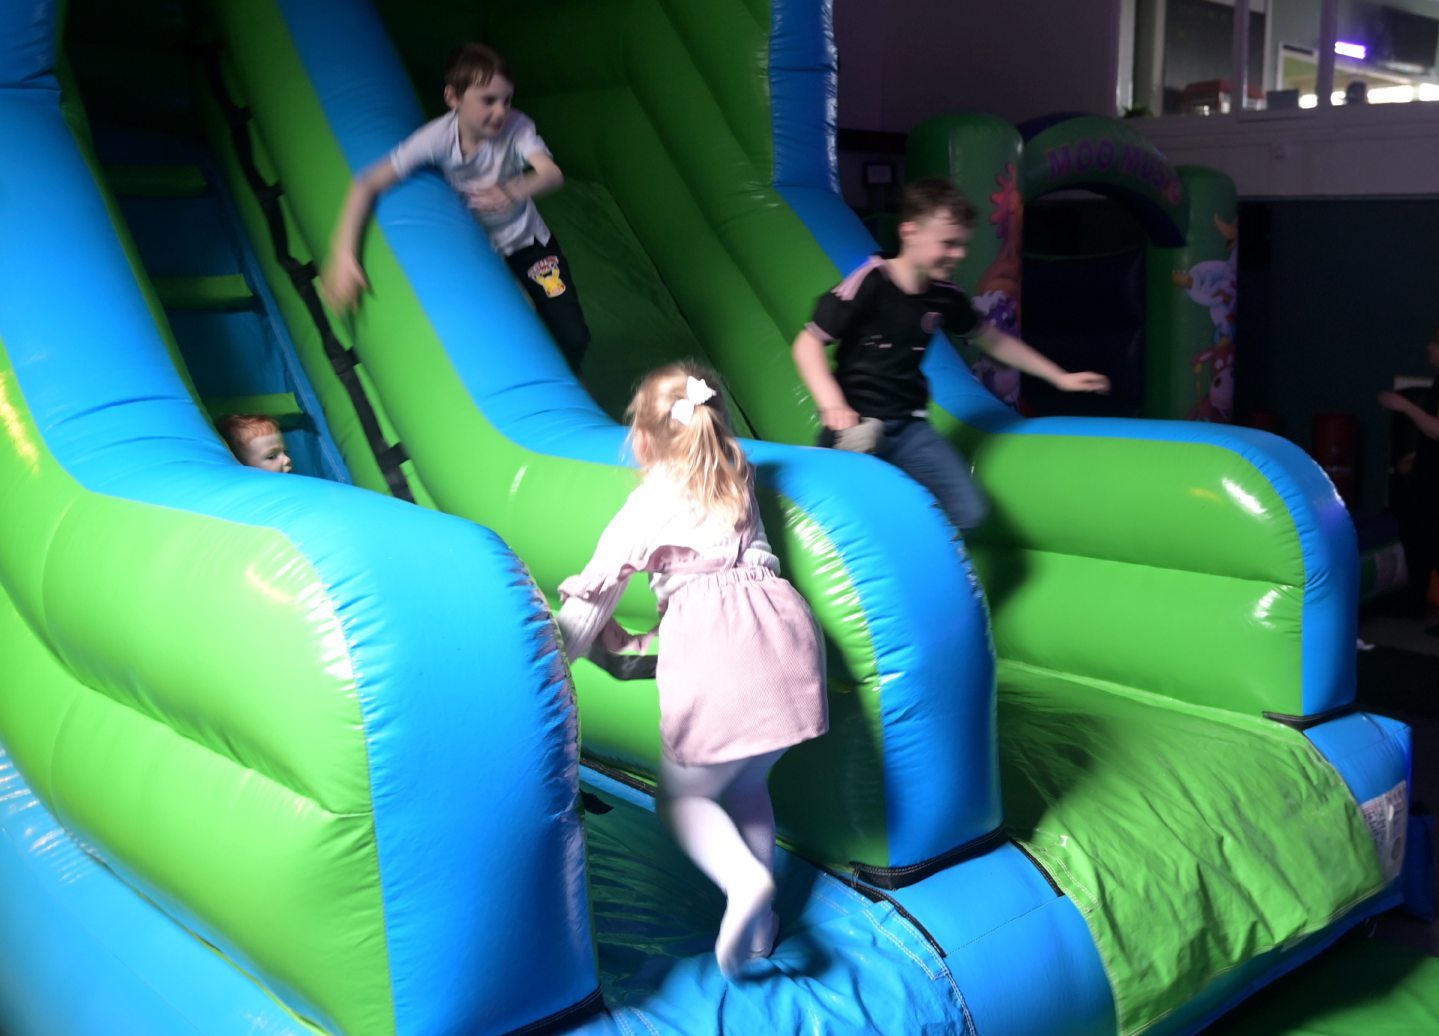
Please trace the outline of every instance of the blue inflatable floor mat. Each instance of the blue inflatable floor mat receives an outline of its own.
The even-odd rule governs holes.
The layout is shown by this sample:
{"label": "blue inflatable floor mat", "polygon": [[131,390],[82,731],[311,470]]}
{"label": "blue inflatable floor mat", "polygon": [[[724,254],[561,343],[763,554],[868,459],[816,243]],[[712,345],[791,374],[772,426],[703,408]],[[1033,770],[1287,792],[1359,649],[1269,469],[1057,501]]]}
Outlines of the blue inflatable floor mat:
{"label": "blue inflatable floor mat", "polygon": [[581,783],[603,806],[586,811],[590,896],[607,1014],[584,1026],[583,1032],[667,1033],[850,1032],[963,1032],[967,1027],[963,999],[940,951],[888,901],[873,902],[841,880],[782,850],[776,864],[780,934],[772,958],[751,964],[745,980],[728,984],[719,971],[712,949],[724,907],[724,896],[683,854],[654,813],[651,797],[587,768]]}

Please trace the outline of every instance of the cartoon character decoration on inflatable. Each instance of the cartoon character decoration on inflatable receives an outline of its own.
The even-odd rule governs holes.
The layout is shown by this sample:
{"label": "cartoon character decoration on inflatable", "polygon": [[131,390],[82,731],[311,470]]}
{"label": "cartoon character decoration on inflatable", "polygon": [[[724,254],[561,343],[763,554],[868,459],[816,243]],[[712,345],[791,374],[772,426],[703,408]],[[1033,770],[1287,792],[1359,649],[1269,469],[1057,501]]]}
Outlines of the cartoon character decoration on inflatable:
{"label": "cartoon character decoration on inflatable", "polygon": [[[1225,423],[1233,421],[1234,375],[1234,324],[1237,277],[1237,223],[1227,223],[1216,214],[1214,222],[1225,243],[1227,257],[1223,260],[1207,260],[1195,264],[1187,270],[1175,270],[1172,276],[1175,285],[1183,289],[1192,301],[1207,309],[1214,328],[1211,346],[1193,356],[1193,369],[1196,376],[1196,403],[1187,415],[1189,419]],[[1206,365],[1211,365],[1207,389],[1203,375]]]}
{"label": "cartoon character decoration on inflatable", "polygon": [[[1234,376],[1233,372],[1235,353],[1234,345],[1231,339],[1225,338],[1217,342],[1215,346],[1196,355],[1194,361],[1197,402],[1187,415],[1189,419],[1230,424],[1233,419]],[[1206,363],[1212,364],[1207,392],[1203,390],[1200,377]]]}
{"label": "cartoon character decoration on inflatable", "polygon": [[[994,260],[979,280],[973,302],[974,307],[990,324],[1007,333],[1018,335],[1020,320],[1021,237],[1023,208],[1015,165],[1009,162],[1003,172],[996,176],[997,191],[989,196],[994,208],[989,217],[1001,246]],[[1021,378],[1017,370],[982,353],[972,366],[973,373],[990,392],[1007,405],[1021,412],[1026,412],[1020,396]]]}

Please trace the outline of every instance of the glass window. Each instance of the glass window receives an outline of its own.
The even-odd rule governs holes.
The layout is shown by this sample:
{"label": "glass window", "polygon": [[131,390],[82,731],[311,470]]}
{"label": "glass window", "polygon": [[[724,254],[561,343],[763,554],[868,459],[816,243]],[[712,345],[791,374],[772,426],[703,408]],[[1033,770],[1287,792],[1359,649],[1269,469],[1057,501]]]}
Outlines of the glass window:
{"label": "glass window", "polygon": [[[1136,0],[1134,107],[1151,114],[1211,114],[1228,112],[1242,105],[1233,82],[1236,21],[1234,4],[1215,0]],[[1244,107],[1260,107],[1264,96],[1264,56],[1268,17],[1266,0],[1250,0]]]}
{"label": "glass window", "polygon": [[1439,1],[1423,0],[1329,0],[1332,30],[1326,30],[1326,0],[1250,0],[1247,33],[1247,80],[1244,98],[1236,97],[1234,81],[1236,35],[1242,35],[1233,0],[1135,0],[1135,107],[1156,114],[1216,114],[1242,107],[1316,107],[1319,87],[1326,71],[1321,60],[1332,52],[1331,105],[1439,100]]}
{"label": "glass window", "polygon": [[[1435,75],[1439,56],[1439,3],[1396,0],[1380,4],[1363,0],[1342,0],[1338,5],[1334,42],[1334,79],[1330,103],[1386,103],[1439,100],[1439,78]],[[1274,89],[1296,91],[1300,107],[1316,107],[1318,57],[1322,44],[1318,37],[1318,0],[1284,4],[1276,14],[1278,56]],[[1282,15],[1285,7],[1294,7],[1294,14],[1287,19]]]}

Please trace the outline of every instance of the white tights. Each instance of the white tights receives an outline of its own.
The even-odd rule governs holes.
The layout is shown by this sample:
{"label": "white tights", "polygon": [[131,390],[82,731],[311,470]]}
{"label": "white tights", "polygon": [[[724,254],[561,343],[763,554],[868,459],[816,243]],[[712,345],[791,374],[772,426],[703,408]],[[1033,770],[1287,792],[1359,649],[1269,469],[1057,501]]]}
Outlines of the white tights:
{"label": "white tights", "polygon": [[716,953],[722,973],[733,979],[746,959],[769,956],[778,924],[771,908],[774,891],[775,820],[767,786],[768,771],[783,754],[783,749],[760,756],[711,765],[683,765],[661,757],[657,809],[682,849],[727,896],[727,906],[716,944]]}

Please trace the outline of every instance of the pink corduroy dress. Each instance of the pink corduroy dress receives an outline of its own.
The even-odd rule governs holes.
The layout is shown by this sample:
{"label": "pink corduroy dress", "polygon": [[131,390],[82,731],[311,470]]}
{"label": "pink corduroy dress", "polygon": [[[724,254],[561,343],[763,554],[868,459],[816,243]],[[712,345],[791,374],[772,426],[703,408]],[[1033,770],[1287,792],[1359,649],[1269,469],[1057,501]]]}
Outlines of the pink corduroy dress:
{"label": "pink corduroy dress", "polygon": [[632,637],[612,621],[613,612],[632,574],[648,572],[661,613],[657,675],[663,748],[671,760],[684,765],[704,765],[748,758],[789,747],[823,734],[828,727],[822,640],[810,609],[790,583],[778,575],[779,562],[770,549],[752,500],[748,519],[738,529],[707,519],[676,483],[653,471],[631,495],[603,533],[592,559],[582,572],[559,585],[563,603],[558,618],[570,660],[585,654],[598,636],[609,649],[643,649],[650,636]]}

